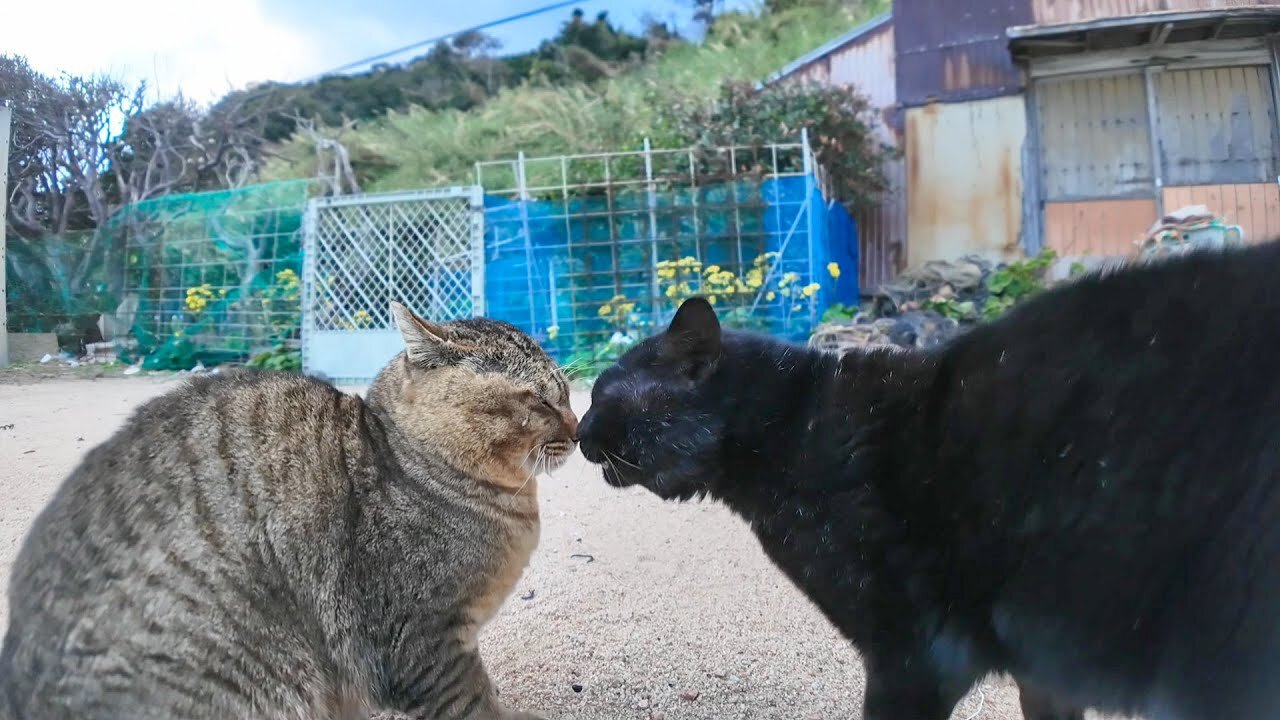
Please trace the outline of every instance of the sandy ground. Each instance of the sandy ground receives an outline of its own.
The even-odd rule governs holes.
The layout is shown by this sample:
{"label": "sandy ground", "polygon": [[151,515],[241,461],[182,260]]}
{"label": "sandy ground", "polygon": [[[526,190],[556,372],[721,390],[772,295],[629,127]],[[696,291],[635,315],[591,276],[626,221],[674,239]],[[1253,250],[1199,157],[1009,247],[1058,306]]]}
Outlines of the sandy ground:
{"label": "sandy ground", "polygon": [[[625,719],[709,720],[758,719],[833,720],[859,717],[864,675],[857,654],[765,557],[745,525],[720,506],[709,504],[665,504],[639,489],[621,491],[608,487],[579,456],[540,486],[543,527],[541,544],[516,591],[482,637],[482,653],[506,703],[562,720]],[[177,383],[172,377],[118,377],[118,370],[100,377],[0,379],[0,628],[7,627],[7,582],[10,564],[31,519],[86,451],[109,436],[138,404]],[[1006,680],[988,679],[956,708],[955,720],[1020,718],[1015,691]],[[586,410],[587,398],[581,394],[574,399],[579,413]]]}

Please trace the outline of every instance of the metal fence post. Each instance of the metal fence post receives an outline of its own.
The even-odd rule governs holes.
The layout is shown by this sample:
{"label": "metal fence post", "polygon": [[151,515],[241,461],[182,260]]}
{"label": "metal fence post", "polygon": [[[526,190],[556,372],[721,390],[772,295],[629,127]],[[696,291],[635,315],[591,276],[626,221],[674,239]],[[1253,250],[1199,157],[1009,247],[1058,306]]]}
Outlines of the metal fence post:
{"label": "metal fence post", "polygon": [[8,185],[7,185],[10,133],[12,110],[9,106],[0,103],[0,368],[9,365],[8,327],[7,322],[6,237]]}
{"label": "metal fence post", "polygon": [[534,270],[532,242],[528,212],[529,196],[528,194],[524,151],[519,151],[517,161],[517,185],[518,199],[526,260],[526,277],[529,323],[530,332],[536,332],[536,320],[533,275]]}
{"label": "metal fence post", "polygon": [[643,141],[644,164],[646,181],[650,252],[649,290],[651,299],[651,320],[656,326],[659,322],[660,297],[659,299],[657,268],[658,244],[656,210],[656,189],[654,185],[651,146],[649,138],[645,137]]}
{"label": "metal fence post", "polygon": [[486,315],[486,298],[485,235],[484,231],[485,219],[484,194],[483,188],[478,185],[473,188],[470,196],[471,222],[471,278],[472,316],[478,317]]}
{"label": "metal fence post", "polygon": [[[808,251],[807,261],[809,277],[807,283],[816,283],[820,276],[818,268],[816,268],[815,245],[820,236],[820,231],[818,224],[818,215],[814,212],[813,199],[815,187],[814,166],[808,128],[801,128],[802,164],[804,175],[804,204],[798,212],[803,212],[807,213],[808,237],[807,247]],[[810,324],[817,323],[816,301],[812,300],[809,302]],[[825,232],[821,236],[825,239]]]}

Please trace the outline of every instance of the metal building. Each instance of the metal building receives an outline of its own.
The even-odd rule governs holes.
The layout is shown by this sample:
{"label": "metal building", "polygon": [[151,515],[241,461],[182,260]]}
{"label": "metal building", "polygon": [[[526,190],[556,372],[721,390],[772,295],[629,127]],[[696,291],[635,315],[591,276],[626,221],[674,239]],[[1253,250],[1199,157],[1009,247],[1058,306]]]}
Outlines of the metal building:
{"label": "metal building", "polygon": [[1136,251],[1134,242],[1163,213],[1199,203],[1241,227],[1254,242],[1280,235],[1280,131],[1277,124],[1280,56],[1273,36],[1280,28],[1280,1],[1228,0],[895,0],[893,12],[795,62],[774,79],[856,84],[878,104],[905,157],[901,182],[886,198],[881,213],[901,224],[879,225],[867,218],[860,229],[864,257],[875,259],[865,286],[871,288],[885,271],[971,252],[1006,258],[1052,246],[1060,255],[1125,255]]}

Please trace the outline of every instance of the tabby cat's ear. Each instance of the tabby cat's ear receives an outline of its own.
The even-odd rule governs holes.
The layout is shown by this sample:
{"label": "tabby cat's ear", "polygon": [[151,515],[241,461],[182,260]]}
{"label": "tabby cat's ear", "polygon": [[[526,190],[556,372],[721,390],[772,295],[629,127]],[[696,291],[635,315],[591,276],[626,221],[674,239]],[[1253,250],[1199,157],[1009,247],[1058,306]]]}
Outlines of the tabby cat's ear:
{"label": "tabby cat's ear", "polygon": [[705,375],[713,367],[721,352],[721,327],[714,309],[707,300],[701,297],[693,297],[683,302],[665,333],[665,343],[671,355],[685,362],[694,376]]}
{"label": "tabby cat's ear", "polygon": [[446,327],[423,320],[403,305],[394,301],[390,301],[390,311],[405,343],[407,357],[412,364],[426,368],[442,367],[456,363],[461,357],[460,349],[449,340],[450,333]]}

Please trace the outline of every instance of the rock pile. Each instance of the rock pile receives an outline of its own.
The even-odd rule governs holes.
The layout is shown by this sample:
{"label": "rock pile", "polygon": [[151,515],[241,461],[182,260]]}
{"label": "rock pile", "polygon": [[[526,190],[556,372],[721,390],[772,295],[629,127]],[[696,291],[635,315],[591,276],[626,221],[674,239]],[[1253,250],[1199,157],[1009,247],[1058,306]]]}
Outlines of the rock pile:
{"label": "rock pile", "polygon": [[892,283],[882,286],[872,299],[870,311],[858,313],[851,321],[826,323],[819,327],[810,340],[810,345],[842,354],[851,348],[889,345],[906,348],[927,348],[935,346],[960,332],[963,326],[955,319],[947,317],[928,306],[952,300],[961,307],[981,308],[988,296],[987,279],[995,269],[995,264],[983,257],[972,255],[953,261],[931,261],[918,268],[904,272]]}

